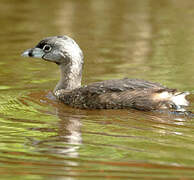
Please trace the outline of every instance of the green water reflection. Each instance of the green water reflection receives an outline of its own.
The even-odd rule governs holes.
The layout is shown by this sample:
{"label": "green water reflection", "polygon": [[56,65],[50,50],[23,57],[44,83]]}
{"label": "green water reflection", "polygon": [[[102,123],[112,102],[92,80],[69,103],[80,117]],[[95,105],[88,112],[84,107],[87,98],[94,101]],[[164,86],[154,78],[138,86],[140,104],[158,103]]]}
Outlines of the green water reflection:
{"label": "green water reflection", "polygon": [[[0,0],[0,23],[1,27],[0,50],[1,59],[0,64],[0,175],[2,179],[117,179],[194,179],[194,146],[193,142],[194,134],[194,125],[193,118],[147,112],[138,112],[134,110],[127,110],[89,111],[70,108],[60,103],[53,97],[51,92],[58,80],[58,70],[57,65],[34,59],[25,59],[19,56],[23,50],[33,46],[42,38],[48,36],[65,34],[71,36],[79,43],[85,54],[85,61],[83,79],[83,84],[105,79],[129,77],[134,78],[141,78],[158,82],[173,88],[193,92],[194,46],[193,34],[194,28],[193,15],[194,2],[190,0],[186,1],[160,0],[137,1],[127,0],[98,1],[86,0],[68,0],[42,1],[34,0],[24,1],[14,0],[10,1]],[[191,103],[189,109],[193,111],[194,103],[194,97],[191,93],[189,99]]]}

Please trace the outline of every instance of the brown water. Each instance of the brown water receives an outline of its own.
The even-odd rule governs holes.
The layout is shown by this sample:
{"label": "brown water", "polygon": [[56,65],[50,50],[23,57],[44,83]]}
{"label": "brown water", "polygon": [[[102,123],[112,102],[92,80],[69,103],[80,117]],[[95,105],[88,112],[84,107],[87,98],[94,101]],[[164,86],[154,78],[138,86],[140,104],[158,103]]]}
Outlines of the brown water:
{"label": "brown water", "polygon": [[89,111],[70,108],[60,103],[53,98],[51,92],[58,80],[58,70],[57,65],[36,59],[26,59],[20,56],[22,51],[33,46],[43,37],[66,34],[74,38],[81,46],[85,55],[85,62],[83,78],[83,85],[100,80],[125,77],[138,78],[159,82],[170,87],[192,92],[188,99],[192,102],[189,109],[193,111],[194,103],[193,87],[194,79],[193,73],[194,65],[194,1],[190,0],[185,1],[179,0],[119,0],[104,1],[100,0],[49,0],[45,1],[33,0],[0,0],[0,7],[0,90],[0,179],[17,180],[23,179],[28,180],[57,179],[61,180],[88,179],[179,179],[183,180],[194,179],[194,118],[149,112],[141,112],[133,110],[95,110]]}

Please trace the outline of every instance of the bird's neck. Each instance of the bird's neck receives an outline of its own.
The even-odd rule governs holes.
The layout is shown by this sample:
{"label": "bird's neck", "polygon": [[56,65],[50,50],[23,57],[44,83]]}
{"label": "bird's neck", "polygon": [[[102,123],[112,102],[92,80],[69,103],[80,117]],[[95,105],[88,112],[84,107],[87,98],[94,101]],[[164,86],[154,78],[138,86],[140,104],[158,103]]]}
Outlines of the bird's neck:
{"label": "bird's neck", "polygon": [[70,91],[74,89],[79,88],[81,86],[82,72],[82,63],[74,62],[75,63],[63,64],[59,65],[61,72],[60,80],[55,88],[55,92],[59,90],[66,90]]}

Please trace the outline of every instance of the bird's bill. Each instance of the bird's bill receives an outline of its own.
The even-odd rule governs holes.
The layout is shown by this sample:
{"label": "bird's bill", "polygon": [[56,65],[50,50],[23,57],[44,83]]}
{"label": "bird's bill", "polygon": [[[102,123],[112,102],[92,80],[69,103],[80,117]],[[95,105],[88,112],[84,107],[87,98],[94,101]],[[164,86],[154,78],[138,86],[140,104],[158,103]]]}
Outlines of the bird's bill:
{"label": "bird's bill", "polygon": [[26,57],[42,58],[43,58],[44,53],[45,54],[43,50],[39,48],[31,48],[33,49],[28,49],[24,51],[21,55],[21,56]]}

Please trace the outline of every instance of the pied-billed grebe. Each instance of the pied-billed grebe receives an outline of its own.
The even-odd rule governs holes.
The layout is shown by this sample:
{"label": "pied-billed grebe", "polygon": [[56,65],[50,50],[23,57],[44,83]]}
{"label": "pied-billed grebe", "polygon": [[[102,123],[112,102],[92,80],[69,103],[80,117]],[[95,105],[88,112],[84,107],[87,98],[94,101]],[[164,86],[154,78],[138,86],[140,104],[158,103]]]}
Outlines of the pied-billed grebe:
{"label": "pied-billed grebe", "polygon": [[27,50],[21,55],[28,57],[41,58],[47,61],[56,63],[60,68],[61,72],[61,76],[60,80],[54,90],[55,96],[66,104],[77,108],[100,109],[111,109],[134,108],[140,110],[151,110],[170,109],[178,111],[183,109],[183,107],[188,105],[188,101],[184,97],[190,93],[186,92],[178,92],[174,89],[170,89],[162,86],[159,84],[137,79],[128,79],[128,78],[117,80],[108,80],[100,82],[93,83],[85,86],[81,86],[82,72],[83,58],[83,54],[80,48],[74,40],[67,36],[55,36],[46,38],[41,41],[33,48]]}

